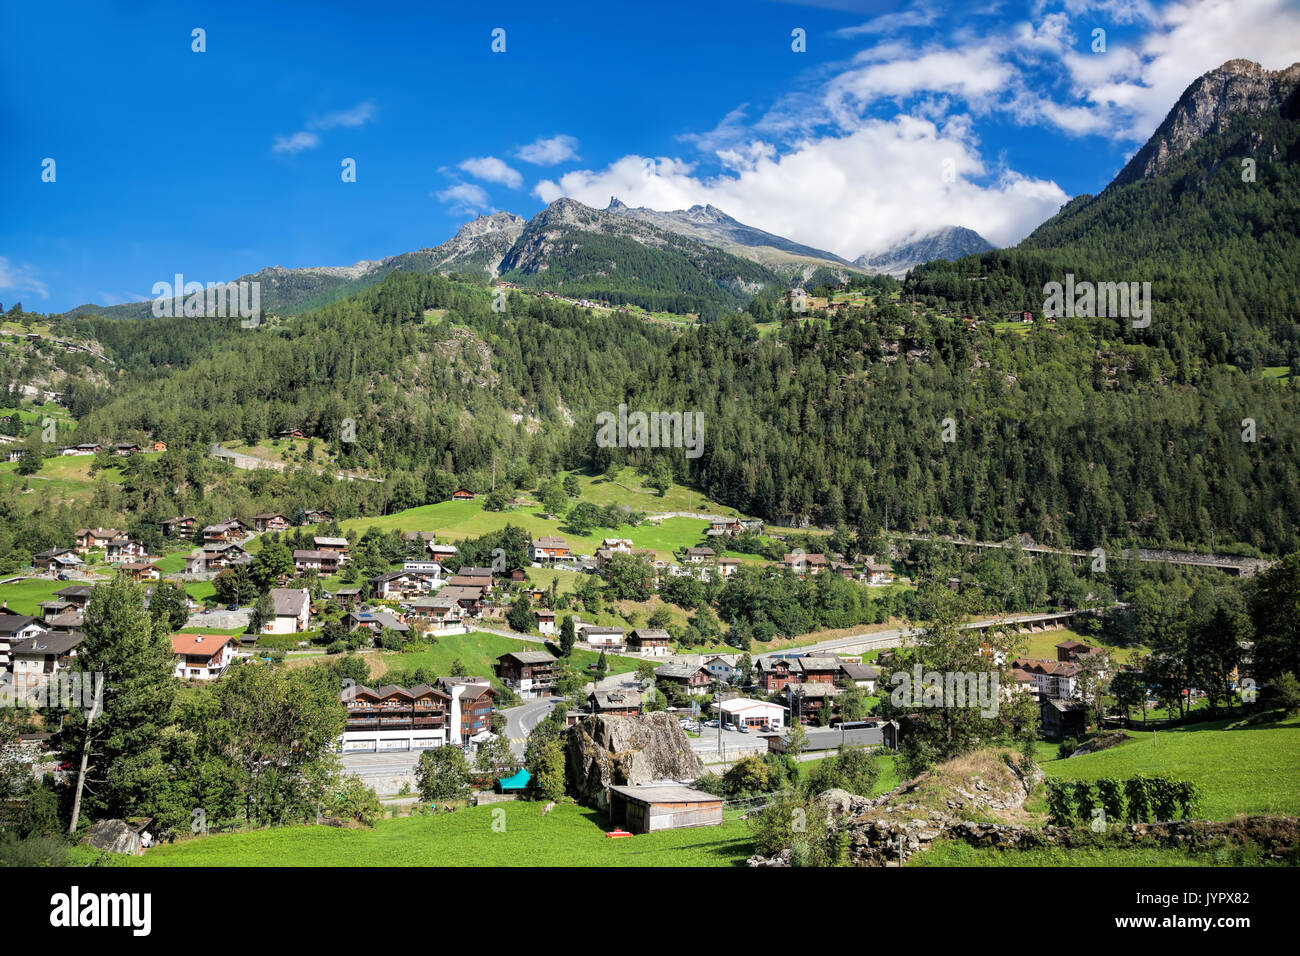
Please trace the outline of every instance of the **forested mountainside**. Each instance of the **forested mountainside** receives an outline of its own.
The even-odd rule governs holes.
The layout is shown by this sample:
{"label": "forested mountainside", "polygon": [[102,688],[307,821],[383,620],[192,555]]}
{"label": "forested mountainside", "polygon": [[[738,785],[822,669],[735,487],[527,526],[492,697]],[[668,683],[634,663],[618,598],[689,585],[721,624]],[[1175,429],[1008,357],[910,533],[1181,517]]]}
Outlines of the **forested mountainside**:
{"label": "forested mountainside", "polygon": [[[658,460],[720,501],[769,520],[959,532],[992,540],[1025,530],[1040,540],[1085,546],[1130,538],[1194,544],[1242,542],[1276,554],[1300,544],[1300,443],[1297,439],[1297,390],[1287,384],[1201,360],[1188,367],[1196,387],[1176,383],[1177,358],[1160,344],[1128,343],[1086,319],[1065,319],[1023,335],[1000,335],[987,326],[971,331],[941,316],[916,316],[895,302],[838,311],[828,322],[789,323],[774,335],[760,337],[747,314],[675,333],[621,314],[595,314],[546,299],[514,294],[505,313],[492,312],[486,288],[437,277],[395,273],[373,290],[278,326],[236,331],[208,356],[119,392],[84,417],[80,432],[108,436],[139,430],[175,441],[254,440],[291,427],[322,438],[346,465],[375,466],[386,477],[388,511],[436,499],[448,476],[485,485],[491,466],[524,458],[538,469]],[[596,447],[595,415],[624,402],[632,409],[704,412],[706,426],[703,455]],[[1240,422],[1248,416],[1260,423],[1257,443],[1242,442]],[[358,423],[355,444],[338,442],[344,419]],[[954,420],[953,442],[942,441],[945,418]]]}
{"label": "forested mountainside", "polygon": [[1130,182],[1117,181],[1097,196],[1079,196],[1015,248],[917,267],[907,279],[907,292],[920,297],[934,296],[963,310],[984,314],[1021,309],[1042,312],[1045,285],[1071,272],[1079,281],[1151,281],[1155,304],[1150,328],[1134,330],[1116,322],[1112,330],[1128,342],[1142,341],[1168,351],[1175,358],[1177,382],[1190,382],[1190,363],[1232,364],[1248,371],[1300,363],[1300,166],[1300,112],[1294,87],[1268,109],[1221,116],[1221,129],[1184,145],[1153,174]]}

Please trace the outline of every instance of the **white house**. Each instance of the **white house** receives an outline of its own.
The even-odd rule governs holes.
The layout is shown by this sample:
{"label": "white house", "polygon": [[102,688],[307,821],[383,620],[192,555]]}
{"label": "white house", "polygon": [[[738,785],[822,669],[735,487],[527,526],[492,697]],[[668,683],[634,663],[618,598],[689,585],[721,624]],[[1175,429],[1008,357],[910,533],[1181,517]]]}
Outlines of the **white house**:
{"label": "white house", "polygon": [[307,589],[273,588],[269,591],[274,609],[273,618],[262,626],[262,633],[271,634],[285,634],[302,632],[310,629],[311,621],[311,605],[310,594]]}
{"label": "white house", "polygon": [[232,662],[234,654],[234,638],[228,635],[177,634],[171,637],[173,649],[177,656],[174,676],[178,678],[208,680],[220,677]]}

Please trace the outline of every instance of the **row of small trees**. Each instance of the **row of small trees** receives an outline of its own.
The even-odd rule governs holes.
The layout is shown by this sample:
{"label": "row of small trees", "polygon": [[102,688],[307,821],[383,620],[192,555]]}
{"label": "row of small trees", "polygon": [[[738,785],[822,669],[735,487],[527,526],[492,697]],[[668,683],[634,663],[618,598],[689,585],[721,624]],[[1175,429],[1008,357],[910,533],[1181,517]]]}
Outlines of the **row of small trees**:
{"label": "row of small trees", "polygon": [[1069,780],[1048,780],[1047,785],[1047,799],[1049,819],[1052,824],[1066,826],[1081,823],[1093,824],[1097,821],[1124,821],[1132,823],[1186,819],[1195,811],[1200,789],[1192,782],[1174,780],[1163,775],[1138,775],[1125,779],[1103,778],[1093,781]]}

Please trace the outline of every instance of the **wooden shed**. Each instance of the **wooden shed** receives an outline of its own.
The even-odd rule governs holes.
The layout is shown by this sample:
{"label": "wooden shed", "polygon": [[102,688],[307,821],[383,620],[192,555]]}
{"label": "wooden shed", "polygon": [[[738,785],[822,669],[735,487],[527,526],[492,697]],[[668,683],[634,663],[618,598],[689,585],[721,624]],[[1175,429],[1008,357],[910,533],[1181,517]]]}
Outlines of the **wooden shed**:
{"label": "wooden shed", "polygon": [[722,798],[678,783],[666,782],[636,786],[610,786],[609,791],[609,810],[611,823],[639,834],[679,828],[720,825],[722,821]]}

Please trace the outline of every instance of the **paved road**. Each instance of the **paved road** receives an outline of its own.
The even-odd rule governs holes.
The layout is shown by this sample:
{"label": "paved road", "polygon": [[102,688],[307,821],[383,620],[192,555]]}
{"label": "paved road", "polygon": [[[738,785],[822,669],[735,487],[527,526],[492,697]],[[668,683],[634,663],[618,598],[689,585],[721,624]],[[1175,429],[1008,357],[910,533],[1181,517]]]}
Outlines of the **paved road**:
{"label": "paved road", "polygon": [[555,702],[553,698],[539,698],[525,701],[522,705],[502,711],[506,718],[506,735],[510,742],[512,753],[519,757],[523,755],[528,734],[549,714]]}

